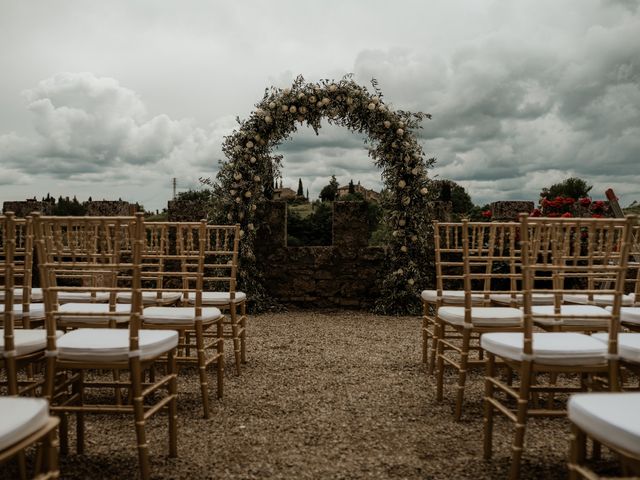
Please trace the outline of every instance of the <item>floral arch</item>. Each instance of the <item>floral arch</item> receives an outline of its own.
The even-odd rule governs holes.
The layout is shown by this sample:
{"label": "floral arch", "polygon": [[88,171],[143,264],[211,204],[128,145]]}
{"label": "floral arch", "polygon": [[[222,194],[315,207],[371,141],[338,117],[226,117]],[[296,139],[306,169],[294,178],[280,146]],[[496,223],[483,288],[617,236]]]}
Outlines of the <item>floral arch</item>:
{"label": "floral arch", "polygon": [[426,160],[414,132],[428,114],[395,110],[384,102],[376,81],[372,80],[373,92],[354,82],[349,75],[338,81],[324,80],[318,83],[307,83],[300,75],[288,89],[269,88],[247,120],[239,121],[239,128],[226,138],[222,148],[228,160],[222,161],[214,189],[214,212],[223,212],[227,216],[216,220],[242,224],[240,285],[255,300],[258,308],[264,308],[268,302],[254,254],[256,231],[255,217],[258,203],[272,192],[274,176],[278,173],[281,157],[271,153],[274,148],[292,135],[305,122],[318,133],[323,117],[329,122],[367,135],[368,154],[381,170],[387,193],[383,202],[383,220],[392,230],[387,251],[388,259],[380,297],[375,310],[387,314],[414,313],[418,305],[419,293],[429,280],[431,267],[428,237],[432,227],[427,206],[429,195],[427,169],[434,163],[433,159]]}

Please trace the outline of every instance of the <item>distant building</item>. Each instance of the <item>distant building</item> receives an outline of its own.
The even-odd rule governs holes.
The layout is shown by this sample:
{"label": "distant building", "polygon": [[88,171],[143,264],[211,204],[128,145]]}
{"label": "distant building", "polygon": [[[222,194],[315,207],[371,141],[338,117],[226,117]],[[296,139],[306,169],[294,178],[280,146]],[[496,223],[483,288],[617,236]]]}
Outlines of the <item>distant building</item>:
{"label": "distant building", "polygon": [[273,200],[294,200],[297,196],[296,191],[287,187],[281,187],[274,190],[273,195]]}
{"label": "distant building", "polygon": [[[362,195],[364,200],[376,202],[379,202],[380,198],[380,193],[370,189],[363,187],[358,181],[358,185],[354,185],[354,192]],[[344,186],[341,186],[338,188],[337,197],[338,200],[343,197],[349,196],[349,186],[348,185]]]}
{"label": "distant building", "polygon": [[12,212],[15,213],[16,217],[21,217],[23,218],[36,211],[46,215],[52,214],[54,205],[48,201],[38,201],[35,197],[24,201],[4,201],[3,206],[2,213]]}

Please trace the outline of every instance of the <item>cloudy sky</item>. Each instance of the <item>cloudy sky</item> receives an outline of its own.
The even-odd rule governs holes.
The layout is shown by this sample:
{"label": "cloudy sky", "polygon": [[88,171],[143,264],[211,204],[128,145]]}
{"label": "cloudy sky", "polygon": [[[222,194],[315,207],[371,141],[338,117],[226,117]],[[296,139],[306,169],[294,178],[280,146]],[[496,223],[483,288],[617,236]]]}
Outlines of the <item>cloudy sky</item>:
{"label": "cloudy sky", "polygon": [[[182,1],[138,0],[25,2],[21,0],[0,0],[0,201],[50,194],[139,201],[149,209],[163,208],[171,195],[171,178],[177,178],[179,190],[197,186],[199,177],[215,177],[223,138],[234,129],[236,116],[246,119],[268,85],[287,86],[300,73],[310,82],[354,73],[356,81],[366,85],[375,77],[386,98],[395,108],[432,113],[419,134],[428,155],[438,158],[432,176],[452,179],[466,187],[478,205],[501,199],[536,199],[540,188],[576,175],[594,185],[593,197],[601,197],[606,187],[613,187],[625,206],[640,197],[640,0],[537,0],[343,1]],[[295,188],[300,176],[314,198],[334,173],[343,184],[351,179],[379,189],[380,173],[367,156],[362,138],[344,129],[326,126],[317,137],[304,127],[279,149],[284,156],[284,183]]]}

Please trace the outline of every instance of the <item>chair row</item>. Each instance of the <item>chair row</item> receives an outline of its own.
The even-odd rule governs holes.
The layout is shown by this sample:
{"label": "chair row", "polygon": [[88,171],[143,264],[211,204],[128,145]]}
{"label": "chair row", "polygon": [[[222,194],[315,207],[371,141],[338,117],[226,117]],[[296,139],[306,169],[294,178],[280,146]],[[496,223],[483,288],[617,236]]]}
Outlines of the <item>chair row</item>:
{"label": "chair row", "polygon": [[[515,424],[510,479],[519,477],[526,425],[529,417],[566,415],[566,409],[557,407],[559,399],[570,393],[597,389],[617,391],[624,388],[620,368],[634,370],[640,359],[640,333],[620,332],[626,324],[634,328],[640,318],[640,307],[634,306],[635,296],[624,293],[628,280],[638,286],[637,274],[628,279],[629,258],[638,228],[635,217],[624,219],[567,219],[533,218],[523,215],[519,222],[491,223],[482,222],[438,223],[434,224],[436,260],[437,290],[423,292],[423,359],[432,373],[435,368],[438,400],[443,400],[445,367],[452,367],[457,373],[455,420],[461,419],[467,371],[474,366],[485,366],[484,426],[484,456],[491,458],[494,414],[502,414]],[[584,460],[584,447],[582,442],[572,463],[576,465]],[[640,458],[640,447],[634,452],[626,452],[628,458]],[[586,471],[581,463],[574,471]],[[577,441],[585,440],[581,433]]]}
{"label": "chair row", "polygon": [[[131,217],[43,217],[37,214],[25,220],[16,220],[11,213],[1,218],[4,309],[1,367],[6,371],[6,390],[9,395],[42,395],[49,403],[49,410],[59,416],[62,451],[68,450],[67,414],[76,415],[76,447],[79,453],[84,449],[84,413],[130,413],[134,416],[141,476],[146,479],[150,476],[145,425],[148,418],[159,411],[167,411],[169,456],[177,455],[177,363],[196,366],[205,419],[209,416],[209,366],[215,367],[217,397],[223,396],[225,324],[233,341],[237,373],[245,357],[246,319],[246,295],[235,290],[240,233],[239,226],[214,226],[201,222],[146,223],[142,214]],[[35,244],[43,303],[41,317],[33,315],[35,303],[31,303],[32,253]],[[95,403],[102,395],[106,391],[113,392],[113,404]],[[59,298],[65,295],[93,301],[62,303]],[[204,304],[205,293],[217,306]],[[46,452],[51,452],[56,445],[47,444]],[[20,456],[21,473],[24,469],[24,460]],[[0,460],[8,453],[1,448]],[[50,432],[37,438],[51,438]],[[44,328],[33,328],[40,322]],[[17,291],[20,303],[14,298]]]}

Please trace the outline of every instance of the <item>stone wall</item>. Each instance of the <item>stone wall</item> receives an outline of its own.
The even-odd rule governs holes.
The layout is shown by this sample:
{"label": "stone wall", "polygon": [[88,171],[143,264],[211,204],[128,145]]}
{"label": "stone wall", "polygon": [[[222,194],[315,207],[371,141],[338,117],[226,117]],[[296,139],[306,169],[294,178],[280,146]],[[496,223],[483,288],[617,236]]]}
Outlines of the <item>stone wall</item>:
{"label": "stone wall", "polygon": [[167,208],[168,216],[168,221],[180,221],[184,222],[199,221],[203,219],[207,219],[208,217],[207,207],[201,201],[195,200],[170,200]]}
{"label": "stone wall", "polygon": [[257,262],[264,274],[268,291],[273,297],[286,304],[311,308],[371,308],[379,292],[379,282],[384,271],[385,247],[368,247],[369,230],[366,221],[366,204],[359,202],[333,202],[333,246],[314,246],[286,247],[286,203],[274,201],[262,203],[259,213],[260,217],[256,251]]}
{"label": "stone wall", "polygon": [[135,205],[131,204],[128,202],[119,200],[115,201],[102,200],[100,201],[88,201],[83,203],[86,209],[86,216],[125,216],[132,215],[135,210]]}
{"label": "stone wall", "polygon": [[33,199],[30,199],[25,201],[5,201],[3,204],[3,213],[10,212],[14,212],[17,217],[23,218],[36,211],[48,216],[52,213],[53,205],[48,202],[44,202]]}
{"label": "stone wall", "polygon": [[498,201],[490,204],[490,210],[492,214],[491,220],[504,221],[517,221],[520,213],[531,213],[535,207],[534,201]]}

